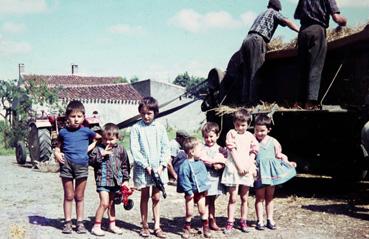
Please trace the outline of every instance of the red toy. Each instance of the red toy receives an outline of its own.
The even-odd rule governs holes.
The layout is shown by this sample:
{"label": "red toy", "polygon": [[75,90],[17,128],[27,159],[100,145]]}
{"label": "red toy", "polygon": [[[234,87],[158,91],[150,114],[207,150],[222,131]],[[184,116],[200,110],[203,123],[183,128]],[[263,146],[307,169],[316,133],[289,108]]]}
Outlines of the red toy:
{"label": "red toy", "polygon": [[118,204],[123,203],[124,209],[126,210],[130,210],[133,208],[134,204],[133,200],[128,198],[130,197],[129,196],[133,194],[134,190],[127,187],[128,186],[122,185],[120,191],[115,194],[115,196],[114,200],[115,204]]}

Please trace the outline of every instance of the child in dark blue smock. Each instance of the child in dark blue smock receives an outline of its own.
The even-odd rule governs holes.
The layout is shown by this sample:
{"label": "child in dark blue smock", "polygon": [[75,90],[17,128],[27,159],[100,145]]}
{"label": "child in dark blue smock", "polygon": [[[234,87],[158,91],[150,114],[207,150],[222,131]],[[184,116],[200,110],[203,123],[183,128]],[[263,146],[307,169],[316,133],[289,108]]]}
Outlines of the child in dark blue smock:
{"label": "child in dark blue smock", "polygon": [[256,164],[258,171],[258,177],[254,184],[256,191],[256,199],[255,203],[257,219],[256,229],[260,230],[264,230],[263,215],[263,206],[264,200],[266,205],[267,222],[266,226],[270,229],[275,230],[276,226],[273,219],[273,197],[275,189],[275,185],[281,184],[287,181],[296,175],[296,163],[288,161],[287,156],[282,153],[281,146],[276,139],[268,135],[271,129],[272,122],[271,118],[263,114],[259,114],[255,120],[255,136],[259,143],[259,151],[256,157]]}

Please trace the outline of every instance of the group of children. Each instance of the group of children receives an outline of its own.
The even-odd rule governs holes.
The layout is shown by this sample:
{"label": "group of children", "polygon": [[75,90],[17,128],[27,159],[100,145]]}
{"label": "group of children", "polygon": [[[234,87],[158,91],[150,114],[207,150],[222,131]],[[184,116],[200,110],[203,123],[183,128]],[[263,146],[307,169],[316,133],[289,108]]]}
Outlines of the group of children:
{"label": "group of children", "polygon": [[[240,230],[247,232],[247,203],[250,187],[256,187],[256,200],[255,204],[257,220],[256,229],[264,230],[263,205],[265,200],[267,218],[266,227],[276,230],[276,225],[273,219],[273,196],[276,185],[286,182],[296,174],[294,162],[289,162],[286,155],[282,153],[280,143],[269,135],[272,123],[267,115],[258,115],[254,122],[254,135],[248,131],[252,115],[246,109],[241,109],[234,113],[233,118],[234,128],[227,133],[225,149],[217,144],[220,129],[216,123],[208,122],[201,128],[204,144],[197,138],[184,134],[180,138],[176,153],[171,152],[166,130],[155,118],[159,112],[158,102],[153,97],[145,97],[140,103],[138,109],[142,119],[131,128],[130,137],[130,148],[134,163],[133,174],[134,189],[141,192],[140,203],[141,228],[140,235],[144,237],[150,237],[148,221],[148,201],[151,194],[154,224],[153,234],[160,238],[166,238],[166,233],[160,228],[160,190],[155,185],[152,174],[158,173],[165,185],[168,181],[167,167],[171,170],[177,182],[177,192],[184,193],[185,207],[186,211],[183,238],[189,238],[192,232],[191,225],[194,205],[196,204],[202,221],[204,237],[211,237],[210,230],[221,231],[215,220],[215,201],[218,196],[228,191],[229,197],[227,212],[228,220],[223,233],[231,233],[234,225],[237,198],[239,194],[241,201],[241,210]],[[67,127],[60,131],[58,144],[55,150],[55,158],[60,164],[60,171],[64,192],[64,201],[63,205],[65,221],[62,233],[72,233],[71,213],[73,200],[76,204],[77,222],[76,229],[77,233],[87,233],[83,223],[84,213],[84,193],[86,185],[89,165],[94,167],[96,186],[100,201],[91,233],[102,237],[105,233],[101,228],[101,221],[106,210],[109,218],[109,232],[123,234],[122,230],[115,225],[114,195],[123,185],[129,187],[130,165],[126,151],[119,143],[119,129],[115,124],[109,123],[105,125],[101,133],[96,133],[83,126],[85,111],[82,103],[78,101],[71,101],[66,108]]]}

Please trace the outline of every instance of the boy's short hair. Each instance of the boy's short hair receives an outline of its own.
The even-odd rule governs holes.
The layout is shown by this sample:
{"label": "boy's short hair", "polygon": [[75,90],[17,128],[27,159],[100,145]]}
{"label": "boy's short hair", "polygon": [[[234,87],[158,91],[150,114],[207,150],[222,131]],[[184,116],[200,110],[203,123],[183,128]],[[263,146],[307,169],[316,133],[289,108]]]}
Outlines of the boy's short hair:
{"label": "boy's short hair", "polygon": [[201,130],[203,137],[205,133],[213,132],[217,135],[218,135],[220,130],[218,124],[214,122],[209,122],[205,123],[201,129]]}
{"label": "boy's short hair", "polygon": [[148,110],[152,110],[154,113],[155,118],[158,115],[159,111],[159,107],[158,102],[155,98],[148,96],[149,97],[144,97],[140,102],[138,108],[139,113],[143,107],[147,108]]}
{"label": "boy's short hair", "polygon": [[176,138],[187,138],[191,136],[184,130],[177,130],[176,133]]}
{"label": "boy's short hair", "polygon": [[81,101],[75,100],[73,100],[69,102],[66,108],[66,117],[67,117],[73,112],[79,112],[83,113],[84,116],[85,114],[85,108]]}
{"label": "boy's short hair", "polygon": [[108,123],[104,125],[103,130],[103,137],[115,136],[118,139],[120,139],[120,135],[118,126],[116,124],[112,123]]}
{"label": "boy's short hair", "polygon": [[190,136],[190,137],[184,139],[183,144],[183,150],[184,150],[186,154],[189,154],[187,153],[195,147],[195,146],[199,144],[199,140],[195,137],[194,136]]}
{"label": "boy's short hair", "polygon": [[259,125],[264,125],[268,128],[271,128],[273,123],[272,122],[272,118],[265,114],[260,114],[256,116],[254,124],[256,125],[254,126]]}
{"label": "boy's short hair", "polygon": [[239,121],[244,122],[250,123],[252,119],[252,117],[251,113],[247,110],[243,108],[240,109],[233,113],[233,122]]}

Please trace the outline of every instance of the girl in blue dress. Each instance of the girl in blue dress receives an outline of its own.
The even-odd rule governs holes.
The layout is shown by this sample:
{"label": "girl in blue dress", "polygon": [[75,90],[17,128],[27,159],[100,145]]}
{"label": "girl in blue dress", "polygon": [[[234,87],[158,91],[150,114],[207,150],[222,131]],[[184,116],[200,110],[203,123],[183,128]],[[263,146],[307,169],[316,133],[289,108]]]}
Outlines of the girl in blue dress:
{"label": "girl in blue dress", "polygon": [[256,199],[255,204],[257,220],[256,229],[260,230],[264,230],[263,213],[263,205],[265,200],[265,204],[267,220],[266,227],[273,230],[276,230],[276,225],[273,219],[273,198],[275,189],[275,185],[281,184],[287,181],[296,175],[296,163],[288,161],[287,156],[282,153],[281,145],[279,143],[276,139],[268,135],[271,130],[272,121],[271,118],[263,114],[259,114],[255,120],[255,136],[259,143],[259,151],[256,158],[256,164],[258,171],[257,179],[254,184],[256,192]]}

